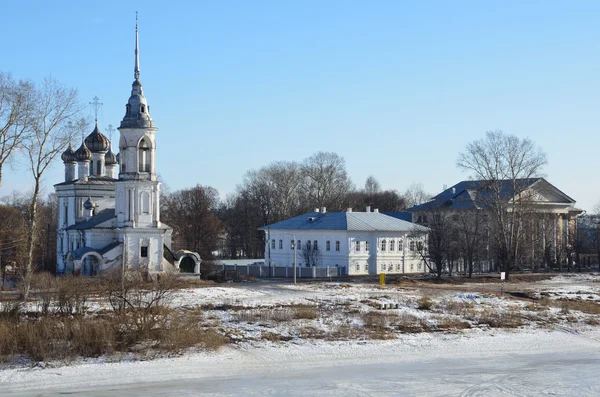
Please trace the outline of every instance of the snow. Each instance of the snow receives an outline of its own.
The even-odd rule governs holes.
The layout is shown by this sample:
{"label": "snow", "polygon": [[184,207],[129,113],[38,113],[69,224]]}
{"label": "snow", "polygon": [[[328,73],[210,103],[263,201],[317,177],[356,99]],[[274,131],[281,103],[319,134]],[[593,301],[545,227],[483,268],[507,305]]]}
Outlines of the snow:
{"label": "snow", "polygon": [[[563,394],[574,374],[570,372],[571,361],[599,370],[600,328],[588,321],[599,316],[572,310],[566,313],[557,306],[538,311],[529,301],[462,286],[432,290],[419,284],[412,287],[336,282],[331,283],[281,284],[263,283],[192,288],[177,291],[168,302],[172,307],[187,308],[203,307],[207,319],[219,323],[219,328],[227,331],[235,343],[215,351],[194,351],[175,358],[161,358],[150,361],[136,361],[133,356],[80,360],[68,366],[59,364],[22,368],[6,368],[0,371],[0,389],[3,395],[33,395],[35,390],[96,390],[99,395],[109,395],[109,390],[132,390],[133,395],[143,389],[146,395],[154,383],[167,396],[176,381],[188,381],[190,390],[197,387],[213,390],[213,395],[233,395],[210,389],[207,382],[222,379],[239,386],[238,394],[251,394],[241,378],[258,389],[275,390],[271,395],[291,395],[271,384],[254,381],[284,375],[310,390],[310,378],[318,370],[337,379],[336,388],[329,394],[320,389],[315,392],[324,395],[338,395],[366,372],[375,371],[385,378],[388,386],[374,385],[370,379],[362,379],[382,393],[373,395],[389,395],[395,390],[386,375],[389,368],[395,368],[407,377],[402,386],[422,396],[428,385],[435,391],[428,395],[475,395],[483,389],[473,389],[473,385],[456,383],[455,394],[418,371],[444,372],[443,362],[452,362],[453,367],[469,364],[463,370],[473,375],[473,382],[490,381],[478,372],[506,366],[506,360],[515,360],[517,366],[532,362],[541,367],[557,362],[551,372],[556,376],[547,380],[545,373],[518,371],[506,368],[509,378],[518,379],[522,388],[526,384],[551,387],[549,394]],[[463,330],[411,333],[392,332],[393,339],[380,341],[358,336],[343,340],[303,337],[302,331],[311,328],[330,335],[344,326],[361,331],[364,326],[364,313],[374,312],[393,318],[405,316],[423,321],[435,329],[445,320],[457,317],[455,311],[468,313],[463,317],[476,326]],[[520,285],[506,285],[507,289],[520,289],[540,297],[600,301],[600,277],[596,274],[576,274]],[[509,314],[518,313],[528,320],[519,328],[509,329],[477,325],[477,318],[491,313]],[[592,375],[582,381],[577,374],[578,395],[599,395],[598,381]],[[536,388],[513,393],[504,385],[486,383],[491,389],[481,395],[509,394],[518,395],[536,395]],[[315,307],[319,314],[317,319],[296,319],[290,313],[300,305]],[[418,310],[419,300],[428,295],[435,310]],[[264,340],[266,332],[285,336],[285,342]],[[384,304],[398,305],[398,309],[378,310]],[[92,309],[96,310],[104,304],[95,301]],[[365,396],[373,389],[363,389]],[[379,368],[387,363],[391,367]]]}

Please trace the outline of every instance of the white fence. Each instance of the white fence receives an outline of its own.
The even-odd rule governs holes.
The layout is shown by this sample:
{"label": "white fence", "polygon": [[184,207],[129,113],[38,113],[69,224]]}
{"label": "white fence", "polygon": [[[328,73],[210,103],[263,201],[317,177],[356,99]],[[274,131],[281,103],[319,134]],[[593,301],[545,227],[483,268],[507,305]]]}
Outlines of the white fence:
{"label": "white fence", "polygon": [[[269,269],[269,266],[237,265],[231,265],[219,264],[214,267],[218,270],[237,271],[240,276],[268,277],[287,278],[292,278],[294,275],[294,271],[293,267],[273,266]],[[321,278],[334,277],[346,275],[346,267],[296,267],[296,278]],[[268,273],[270,269],[271,274]]]}

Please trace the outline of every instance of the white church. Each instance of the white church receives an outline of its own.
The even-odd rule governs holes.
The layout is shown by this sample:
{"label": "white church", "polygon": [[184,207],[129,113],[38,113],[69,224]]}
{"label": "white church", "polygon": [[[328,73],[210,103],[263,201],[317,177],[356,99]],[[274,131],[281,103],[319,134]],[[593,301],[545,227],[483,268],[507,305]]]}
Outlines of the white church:
{"label": "white church", "polygon": [[139,269],[149,275],[166,272],[200,272],[200,257],[197,253],[186,251],[171,252],[172,229],[160,221],[160,183],[157,179],[155,162],[156,148],[155,134],[157,129],[150,115],[150,108],[144,95],[140,79],[138,40],[138,27],[136,21],[136,33],[134,79],[125,115],[118,129],[120,134],[119,153],[115,156],[110,140],[99,131],[97,119],[95,128],[81,143],[80,147],[74,151],[71,144],[62,156],[65,168],[65,181],[54,186],[58,199],[57,274],[95,275],[112,268]]}

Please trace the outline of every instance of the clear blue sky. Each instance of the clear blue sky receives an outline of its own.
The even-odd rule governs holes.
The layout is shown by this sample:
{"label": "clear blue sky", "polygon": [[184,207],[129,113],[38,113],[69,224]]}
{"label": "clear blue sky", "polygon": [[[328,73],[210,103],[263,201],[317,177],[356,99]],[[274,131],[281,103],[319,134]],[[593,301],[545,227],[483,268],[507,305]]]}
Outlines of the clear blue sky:
{"label": "clear blue sky", "polygon": [[[39,80],[50,74],[66,84],[78,88],[82,100],[89,102],[97,95],[104,104],[99,117],[101,131],[109,124],[119,126],[132,84],[135,11],[139,11],[141,80],[157,127],[157,169],[172,191],[198,184],[214,186],[223,194],[233,192],[247,170],[258,168],[276,160],[301,160],[320,150],[337,152],[346,159],[348,172],[359,187],[373,174],[384,188],[403,190],[413,182],[421,182],[431,194],[468,177],[454,166],[458,154],[467,143],[494,129],[532,139],[548,153],[547,179],[579,202],[578,206],[588,210],[600,199],[599,171],[600,167],[600,1],[218,1],[172,1],[54,1],[4,2],[2,6],[0,69],[20,78]],[[23,165],[19,170],[6,170],[0,196],[28,186]],[[45,178],[46,189],[63,180],[63,166],[59,160]]]}

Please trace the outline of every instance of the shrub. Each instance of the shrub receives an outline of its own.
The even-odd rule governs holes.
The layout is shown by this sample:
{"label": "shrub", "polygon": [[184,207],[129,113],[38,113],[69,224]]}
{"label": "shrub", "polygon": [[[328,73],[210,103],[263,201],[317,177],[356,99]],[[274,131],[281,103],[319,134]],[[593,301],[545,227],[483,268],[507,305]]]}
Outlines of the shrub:
{"label": "shrub", "polygon": [[318,314],[316,309],[314,306],[300,305],[301,306],[296,306],[294,309],[293,317],[296,319],[316,319],[318,318]]}
{"label": "shrub", "polygon": [[427,296],[424,296],[420,298],[417,303],[417,308],[420,310],[431,310],[433,303],[431,299]]}

